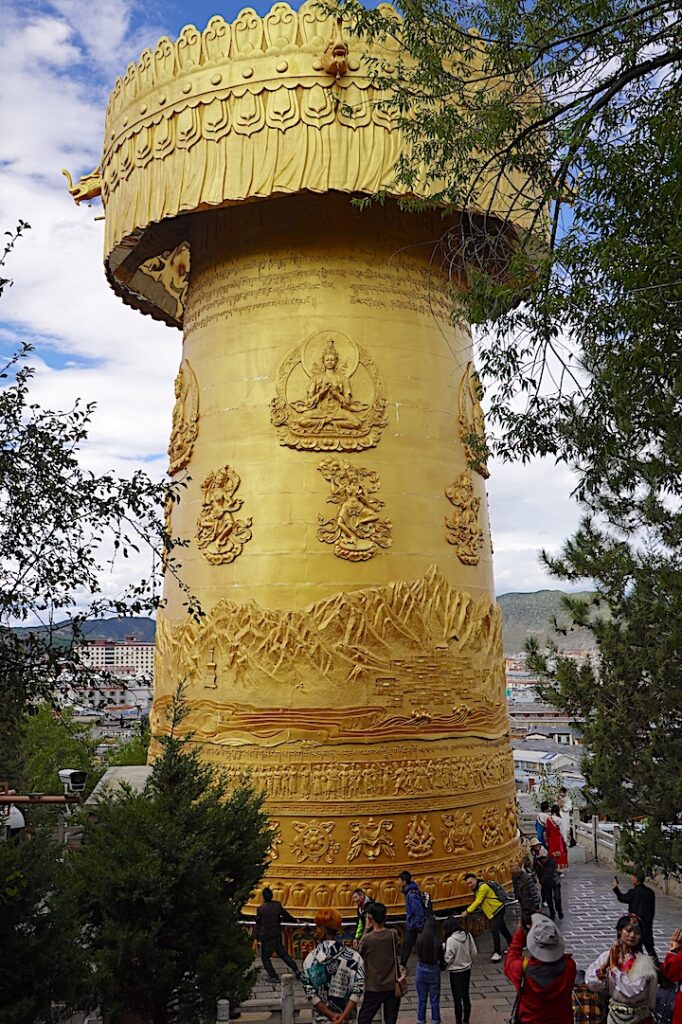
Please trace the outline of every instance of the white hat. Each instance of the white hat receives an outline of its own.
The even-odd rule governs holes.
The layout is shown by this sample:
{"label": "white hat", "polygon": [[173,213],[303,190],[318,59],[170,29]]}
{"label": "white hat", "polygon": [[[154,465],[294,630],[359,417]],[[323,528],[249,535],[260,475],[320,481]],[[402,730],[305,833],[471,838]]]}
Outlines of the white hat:
{"label": "white hat", "polygon": [[564,953],[564,939],[555,922],[541,914],[536,913],[531,916],[532,924],[527,936],[526,944],[532,956],[544,962],[554,962],[560,959]]}

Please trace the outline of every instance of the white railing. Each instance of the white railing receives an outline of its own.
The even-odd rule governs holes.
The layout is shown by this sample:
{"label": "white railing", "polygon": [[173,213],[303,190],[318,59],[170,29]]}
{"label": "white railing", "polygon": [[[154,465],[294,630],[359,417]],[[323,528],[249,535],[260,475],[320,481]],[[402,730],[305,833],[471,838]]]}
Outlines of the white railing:
{"label": "white railing", "polygon": [[576,839],[579,845],[586,849],[589,859],[609,864],[615,865],[617,860],[620,834],[620,826],[610,823],[600,823],[597,817],[593,816],[589,822],[578,821],[575,826]]}

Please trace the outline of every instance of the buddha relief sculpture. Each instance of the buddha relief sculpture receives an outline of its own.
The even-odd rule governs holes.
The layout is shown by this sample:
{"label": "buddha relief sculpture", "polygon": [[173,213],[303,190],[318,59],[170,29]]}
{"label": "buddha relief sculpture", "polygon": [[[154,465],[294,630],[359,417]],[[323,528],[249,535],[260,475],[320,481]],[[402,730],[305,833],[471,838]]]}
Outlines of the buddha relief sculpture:
{"label": "buddha relief sculpture", "polygon": [[339,506],[336,515],[328,519],[318,514],[319,527],[316,535],[321,542],[334,545],[334,552],[337,557],[353,561],[366,561],[373,557],[379,547],[386,548],[392,544],[392,523],[378,514],[384,503],[381,499],[372,496],[380,487],[377,473],[329,457],[317,467],[331,486],[331,493],[327,501]]}
{"label": "buddha relief sculpture", "polygon": [[199,392],[196,377],[188,360],[183,359],[175,380],[175,401],[172,417],[172,428],[168,451],[169,457],[168,474],[173,475],[185,467],[189,462],[198,433],[199,401]]}
{"label": "buddha relief sculpture", "polygon": [[196,539],[198,545],[207,561],[212,564],[231,563],[241,554],[244,544],[251,539],[252,517],[243,520],[235,518],[235,513],[243,506],[243,499],[235,495],[241,481],[237,473],[227,465],[217,471],[209,473],[202,485],[203,500],[197,524]]}
{"label": "buddha relief sculpture", "polygon": [[365,352],[349,338],[339,332],[317,334],[288,357],[280,368],[277,384],[277,396],[271,402],[271,419],[282,445],[304,450],[360,450],[377,444],[381,431],[386,424],[386,401],[376,368]]}
{"label": "buddha relief sculpture", "polygon": [[482,387],[473,363],[469,361],[466,366],[460,385],[458,395],[458,418],[460,435],[470,467],[487,479],[490,473],[486,462],[489,454],[485,434],[484,415],[481,405]]}
{"label": "buddha relief sculpture", "polygon": [[479,518],[481,499],[475,496],[471,474],[468,470],[457,476],[454,482],[445,488],[445,494],[454,507],[452,518],[445,517],[446,540],[455,547],[457,556],[464,565],[478,565],[483,545],[483,532]]}

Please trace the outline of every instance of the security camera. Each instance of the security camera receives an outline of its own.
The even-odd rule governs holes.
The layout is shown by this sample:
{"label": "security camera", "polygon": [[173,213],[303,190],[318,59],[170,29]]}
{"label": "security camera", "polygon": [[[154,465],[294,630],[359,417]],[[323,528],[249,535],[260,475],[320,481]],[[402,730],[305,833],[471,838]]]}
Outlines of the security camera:
{"label": "security camera", "polygon": [[65,793],[79,793],[84,791],[87,778],[87,772],[81,770],[69,769],[63,769],[58,772],[60,780],[64,787]]}

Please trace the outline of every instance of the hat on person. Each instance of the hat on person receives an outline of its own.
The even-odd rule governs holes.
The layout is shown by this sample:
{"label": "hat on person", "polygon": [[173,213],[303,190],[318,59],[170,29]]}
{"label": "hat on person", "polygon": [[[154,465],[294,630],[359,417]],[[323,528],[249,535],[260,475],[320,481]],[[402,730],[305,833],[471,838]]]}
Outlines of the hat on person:
{"label": "hat on person", "polygon": [[554,962],[560,959],[564,953],[564,939],[555,922],[541,914],[536,913],[531,916],[531,927],[527,935],[526,945],[529,951],[533,957],[547,963]]}
{"label": "hat on person", "polygon": [[530,839],[529,844],[530,847],[534,847],[542,845],[540,840],[536,837]]}

